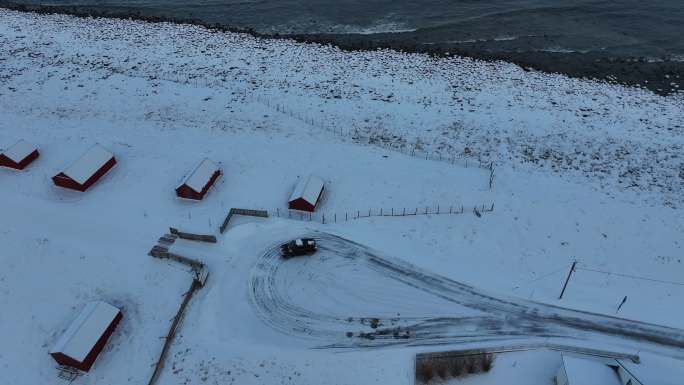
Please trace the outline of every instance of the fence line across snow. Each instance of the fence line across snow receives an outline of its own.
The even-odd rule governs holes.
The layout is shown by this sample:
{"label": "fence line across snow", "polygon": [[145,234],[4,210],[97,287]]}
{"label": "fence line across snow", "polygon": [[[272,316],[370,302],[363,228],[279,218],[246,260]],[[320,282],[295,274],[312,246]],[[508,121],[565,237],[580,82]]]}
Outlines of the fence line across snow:
{"label": "fence line across snow", "polygon": [[[418,143],[410,144],[405,142],[400,145],[394,145],[392,141],[384,137],[376,138],[368,135],[368,144],[397,151],[403,154],[428,160],[448,162],[452,164],[458,164],[465,167],[475,167],[490,170],[489,186],[491,190],[494,178],[494,163],[490,161],[484,161],[469,154],[464,153],[460,154],[443,155],[441,151],[427,151],[419,148]],[[111,65],[106,69],[112,73],[140,78],[161,80],[199,87],[228,89],[229,79],[218,77],[211,79],[205,76],[193,76],[172,71],[161,71],[154,75],[142,73],[130,73],[133,69],[123,67],[120,60],[116,65]],[[298,120],[339,136],[354,139],[360,138],[361,133],[357,128],[349,129],[339,128],[334,125],[329,125],[299,112],[288,109],[284,104],[272,103],[269,99],[263,98],[258,95],[250,94],[245,90],[230,89],[235,93],[240,94],[247,100],[260,103]],[[72,59],[73,64],[82,65],[86,64]]]}
{"label": "fence line across snow", "polygon": [[270,216],[327,224],[374,217],[399,217],[427,215],[454,215],[463,214],[467,212],[473,212],[478,218],[484,214],[493,212],[495,205],[492,203],[472,206],[456,205],[440,205],[409,208],[397,208],[383,209],[385,208],[357,210],[340,212],[314,213],[285,209],[268,210]]}

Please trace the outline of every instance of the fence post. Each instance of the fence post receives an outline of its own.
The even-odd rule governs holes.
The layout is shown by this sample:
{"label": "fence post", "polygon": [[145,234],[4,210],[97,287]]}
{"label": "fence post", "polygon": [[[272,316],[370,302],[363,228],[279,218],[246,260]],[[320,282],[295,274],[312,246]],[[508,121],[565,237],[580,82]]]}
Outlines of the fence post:
{"label": "fence post", "polygon": [[322,217],[322,223],[325,224],[325,215],[323,212]]}
{"label": "fence post", "polygon": [[438,203],[437,208],[437,214],[440,214],[440,207]]}
{"label": "fence post", "polygon": [[403,212],[402,216],[405,216],[406,214],[406,208],[403,208]]}
{"label": "fence post", "polygon": [[572,265],[565,282],[559,297],[559,301],[563,296],[568,284],[572,274],[575,270],[575,269],[577,262],[575,261],[573,261]]}
{"label": "fence post", "polygon": [[279,208],[277,208],[277,217],[279,217]]}
{"label": "fence post", "polygon": [[383,216],[383,210],[381,207],[380,212],[380,216]]}

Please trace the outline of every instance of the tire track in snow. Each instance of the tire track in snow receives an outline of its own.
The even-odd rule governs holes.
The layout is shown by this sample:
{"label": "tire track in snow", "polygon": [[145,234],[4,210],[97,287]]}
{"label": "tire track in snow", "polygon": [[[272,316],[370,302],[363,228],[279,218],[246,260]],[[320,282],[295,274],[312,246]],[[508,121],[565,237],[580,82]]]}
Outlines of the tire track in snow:
{"label": "tire track in snow", "polygon": [[[577,310],[510,297],[493,295],[473,287],[427,271],[395,258],[386,257],[363,245],[331,234],[317,232],[306,236],[316,239],[320,249],[314,256],[301,258],[320,258],[316,262],[326,266],[332,261],[342,260],[357,269],[362,269],[380,279],[390,280],[398,287],[388,287],[387,298],[383,303],[367,303],[368,313],[373,312],[374,307],[400,301],[402,306],[421,306],[413,297],[400,299],[394,297],[392,291],[400,287],[409,288],[421,295],[452,303],[456,309],[467,309],[462,316],[445,316],[434,313],[417,316],[375,317],[379,326],[374,328],[367,324],[368,316],[331,314],[323,309],[316,309],[314,296],[324,287],[307,288],[312,298],[301,305],[288,294],[281,276],[287,276],[282,269],[289,263],[280,257],[279,243],[268,248],[259,258],[250,278],[249,288],[252,303],[260,319],[273,328],[287,334],[315,339],[324,342],[324,347],[374,347],[396,345],[412,346],[520,339],[567,338],[589,342],[604,339],[611,343],[641,343],[645,342],[668,348],[684,348],[684,330]],[[287,284],[302,285],[309,283],[301,271],[297,280]],[[353,337],[345,337],[346,331],[354,328]],[[315,276],[319,271],[306,271]],[[345,277],[340,275],[339,280],[345,282]],[[352,290],[363,290],[362,286]]]}

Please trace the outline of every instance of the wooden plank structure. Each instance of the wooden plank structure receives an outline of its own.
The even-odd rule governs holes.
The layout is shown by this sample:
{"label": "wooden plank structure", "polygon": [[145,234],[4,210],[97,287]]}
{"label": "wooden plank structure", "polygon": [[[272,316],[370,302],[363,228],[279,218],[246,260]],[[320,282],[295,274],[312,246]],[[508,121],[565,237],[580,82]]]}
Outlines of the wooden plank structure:
{"label": "wooden plank structure", "polygon": [[268,218],[268,211],[264,210],[256,210],[236,208],[231,208],[228,213],[221,226],[220,227],[220,232],[222,235],[225,231],[231,218],[235,215],[241,215],[248,216],[261,217]]}
{"label": "wooden plank structure", "polygon": [[156,258],[173,260],[191,267],[194,273],[194,276],[190,288],[186,293],[182,302],[172,322],[168,332],[158,360],[157,360],[154,370],[147,385],[152,385],[156,383],[163,368],[169,350],[172,344],[185,311],[193,295],[206,284],[209,275],[209,271],[205,264],[201,261],[170,252],[168,249],[181,234],[187,234],[175,231],[176,234],[166,234],[159,238],[158,243],[150,250],[149,255]]}
{"label": "wooden plank structure", "polygon": [[170,227],[170,233],[182,239],[211,243],[217,243],[217,238],[213,235],[203,235],[184,232],[180,231],[176,228]]}

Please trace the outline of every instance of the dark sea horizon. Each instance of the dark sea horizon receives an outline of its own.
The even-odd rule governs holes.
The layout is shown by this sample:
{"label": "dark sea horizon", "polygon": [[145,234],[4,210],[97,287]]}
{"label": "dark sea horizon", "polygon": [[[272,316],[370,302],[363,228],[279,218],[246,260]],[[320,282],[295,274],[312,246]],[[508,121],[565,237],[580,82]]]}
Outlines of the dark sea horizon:
{"label": "dark sea horizon", "polygon": [[88,11],[111,16],[133,14],[145,17],[159,17],[170,20],[195,20],[202,23],[251,30],[261,34],[293,35],[304,40],[335,43],[345,48],[385,47],[428,52],[449,52],[487,59],[501,59],[544,71],[565,73],[573,76],[612,79],[629,84],[643,86],[662,93],[678,92],[684,73],[684,0],[655,0],[645,1],[623,0],[608,1],[586,0],[429,0],[415,1],[381,0],[224,0],[13,0],[14,4]]}

